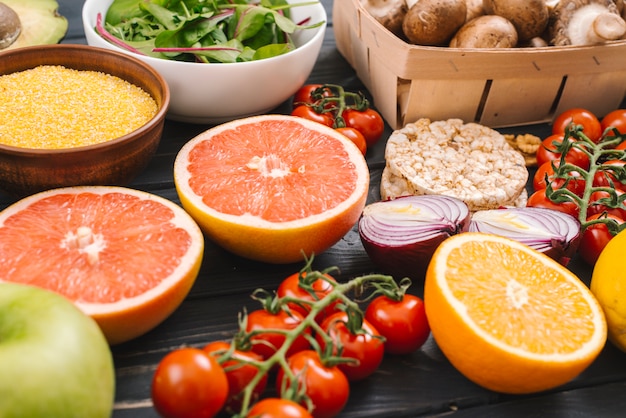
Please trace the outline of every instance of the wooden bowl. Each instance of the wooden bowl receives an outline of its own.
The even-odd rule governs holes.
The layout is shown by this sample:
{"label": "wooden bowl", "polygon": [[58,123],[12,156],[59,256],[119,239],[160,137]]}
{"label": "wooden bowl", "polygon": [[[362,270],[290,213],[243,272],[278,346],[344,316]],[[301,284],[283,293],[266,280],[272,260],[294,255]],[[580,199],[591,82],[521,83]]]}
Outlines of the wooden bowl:
{"label": "wooden bowl", "polygon": [[10,194],[20,197],[57,187],[84,185],[125,185],[144,169],[156,151],[162,135],[164,122],[170,99],[170,93],[167,83],[159,73],[147,64],[129,55],[91,46],[81,45],[60,44],[20,48],[0,53],[0,76],[34,68],[41,65],[58,65],[77,70],[99,71],[118,77],[141,88],[153,97],[157,104],[157,112],[149,122],[132,132],[115,139],[97,144],[63,149],[38,149],[17,147],[0,144],[0,189]]}

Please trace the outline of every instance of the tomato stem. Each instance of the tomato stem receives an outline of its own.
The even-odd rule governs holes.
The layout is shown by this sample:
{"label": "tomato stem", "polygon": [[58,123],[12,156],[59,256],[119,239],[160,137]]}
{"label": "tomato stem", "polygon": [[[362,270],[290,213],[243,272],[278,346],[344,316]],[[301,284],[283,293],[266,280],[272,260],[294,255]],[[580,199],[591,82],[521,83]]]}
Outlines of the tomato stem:
{"label": "tomato stem", "polygon": [[[626,223],[621,225],[607,216],[603,216],[595,220],[587,220],[590,206],[596,204],[602,204],[609,208],[623,207],[623,200],[619,199],[612,179],[608,179],[611,187],[607,187],[594,185],[594,181],[599,171],[613,172],[615,179],[621,183],[626,183],[626,170],[623,166],[617,167],[605,165],[606,161],[610,159],[626,160],[626,151],[614,148],[624,140],[617,130],[613,130],[613,135],[605,135],[598,143],[594,142],[583,133],[583,126],[571,123],[566,127],[563,141],[556,146],[555,152],[560,154],[559,165],[554,167],[555,178],[564,179],[565,185],[556,189],[552,187],[550,180],[546,177],[546,197],[556,203],[572,201],[579,207],[578,219],[581,225],[581,232],[593,224],[604,223],[613,235],[626,228]],[[586,154],[589,159],[589,166],[587,170],[566,161],[566,157],[571,148],[575,148]],[[572,176],[573,171],[579,174],[586,184],[580,196],[568,189],[567,183],[578,180]],[[591,202],[592,193],[602,191],[608,193],[611,198],[598,202]],[[568,141],[570,137],[574,141]]]}
{"label": "tomato stem", "polygon": [[[246,362],[257,368],[258,372],[244,388],[240,412],[234,417],[244,417],[250,408],[254,393],[254,389],[264,376],[279,366],[284,371],[287,382],[298,382],[297,378],[289,367],[287,361],[288,350],[301,335],[307,335],[310,329],[327,342],[323,351],[313,337],[309,337],[312,348],[320,353],[320,357],[326,365],[331,366],[355,361],[355,359],[341,356],[341,349],[327,332],[317,323],[316,318],[329,307],[339,302],[339,307],[346,312],[348,319],[346,323],[349,329],[354,332],[363,332],[362,327],[364,315],[357,302],[349,297],[349,293],[356,293],[360,296],[363,292],[369,292],[367,299],[379,294],[392,295],[403,295],[410,284],[410,279],[404,279],[398,285],[391,276],[376,274],[363,275],[352,279],[344,283],[339,283],[329,280],[326,275],[327,271],[315,271],[310,268],[312,259],[308,259],[306,265],[300,272],[301,283],[308,284],[306,288],[311,295],[316,295],[311,284],[320,279],[327,281],[333,288],[323,297],[312,301],[289,297],[274,296],[262,289],[254,290],[252,297],[262,303],[263,307],[277,312],[281,309],[289,310],[287,303],[297,303],[307,307],[308,313],[296,327],[290,330],[278,329],[269,329],[246,331],[246,313],[240,314],[239,329],[231,344],[232,348],[219,356],[220,363],[227,361],[236,348],[248,351],[254,343],[252,337],[265,333],[278,333],[285,337],[284,341],[269,358],[262,361],[254,361]],[[287,388],[283,383],[281,397],[301,403],[310,403],[303,388],[293,384]]]}

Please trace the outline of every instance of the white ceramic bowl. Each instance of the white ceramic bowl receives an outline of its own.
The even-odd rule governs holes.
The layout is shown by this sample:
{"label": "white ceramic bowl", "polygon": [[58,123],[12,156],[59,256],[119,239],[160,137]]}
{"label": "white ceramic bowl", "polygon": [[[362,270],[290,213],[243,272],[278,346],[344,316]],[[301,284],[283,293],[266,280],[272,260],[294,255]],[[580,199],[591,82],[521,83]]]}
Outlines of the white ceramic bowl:
{"label": "white ceramic bowl", "polygon": [[[305,83],[313,68],[319,54],[325,33],[327,16],[321,3],[310,5],[291,8],[292,20],[298,22],[310,17],[309,24],[325,22],[317,28],[302,30],[294,34],[294,40],[297,46],[295,50],[283,55],[262,60],[249,62],[216,64],[178,62],[145,56],[125,50],[106,41],[95,30],[97,15],[102,13],[103,19],[113,0],[85,0],[82,12],[83,25],[88,44],[127,53],[146,62],[158,71],[166,80],[171,91],[168,119],[191,123],[214,124],[252,115],[269,112],[277,107],[291,96]],[[307,0],[289,0],[290,3],[303,2]]]}

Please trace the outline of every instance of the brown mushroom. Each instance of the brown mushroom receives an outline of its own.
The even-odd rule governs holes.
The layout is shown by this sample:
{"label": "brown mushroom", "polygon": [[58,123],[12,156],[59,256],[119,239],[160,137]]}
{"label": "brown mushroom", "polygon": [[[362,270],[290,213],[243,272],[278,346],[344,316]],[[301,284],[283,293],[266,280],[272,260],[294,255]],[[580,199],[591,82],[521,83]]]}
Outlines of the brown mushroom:
{"label": "brown mushroom", "polygon": [[407,4],[405,0],[360,0],[362,5],[366,11],[386,28],[396,35],[402,35],[402,24],[408,9]]}
{"label": "brown mushroom", "polygon": [[592,45],[622,38],[626,33],[626,21],[622,18],[616,5],[612,0],[561,0],[554,8],[550,24],[551,44],[558,46],[571,45]]}
{"label": "brown mushroom", "polygon": [[408,11],[403,22],[403,30],[404,34],[411,43],[421,45],[438,46],[447,44],[457,31],[465,22],[467,9],[465,0],[418,0]]}
{"label": "brown mushroom", "polygon": [[518,36],[515,28],[509,20],[497,15],[482,15],[468,22],[459,29],[449,44],[450,47],[459,48],[512,48],[516,46],[518,41]]}
{"label": "brown mushroom", "polygon": [[501,16],[509,20],[515,26],[520,41],[526,41],[541,35],[545,30],[548,24],[549,18],[549,11],[545,0],[484,0],[483,7],[487,13]]}
{"label": "brown mushroom", "polygon": [[485,11],[483,5],[483,0],[466,0],[466,7],[467,11],[466,16],[466,23],[475,18],[484,15]]}
{"label": "brown mushroom", "polygon": [[6,48],[15,42],[21,32],[21,23],[18,15],[14,10],[5,4],[0,2],[0,49]]}

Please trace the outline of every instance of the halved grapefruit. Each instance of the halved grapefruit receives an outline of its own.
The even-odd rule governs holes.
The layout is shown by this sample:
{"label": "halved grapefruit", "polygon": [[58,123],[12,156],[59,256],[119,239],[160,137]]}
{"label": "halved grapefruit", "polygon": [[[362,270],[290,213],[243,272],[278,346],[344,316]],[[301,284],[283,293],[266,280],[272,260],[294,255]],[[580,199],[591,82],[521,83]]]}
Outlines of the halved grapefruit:
{"label": "halved grapefruit", "polygon": [[122,187],[87,186],[55,189],[39,193],[22,199],[0,212],[0,281],[24,283],[48,289],[64,295],[98,323],[110,344],[117,344],[139,336],[150,330],[167,318],[180,304],[187,295],[197,276],[202,260],[204,248],[204,238],[197,224],[183,209],[170,201],[152,194]]}
{"label": "halved grapefruit", "polygon": [[263,262],[280,264],[300,261],[306,256],[322,253],[337,242],[356,224],[365,204],[369,183],[369,171],[364,156],[352,142],[332,128],[299,117],[280,115],[263,115],[232,121],[207,130],[191,140],[179,151],[174,166],[174,179],[182,205],[194,218],[209,238],[226,249],[238,255]]}

